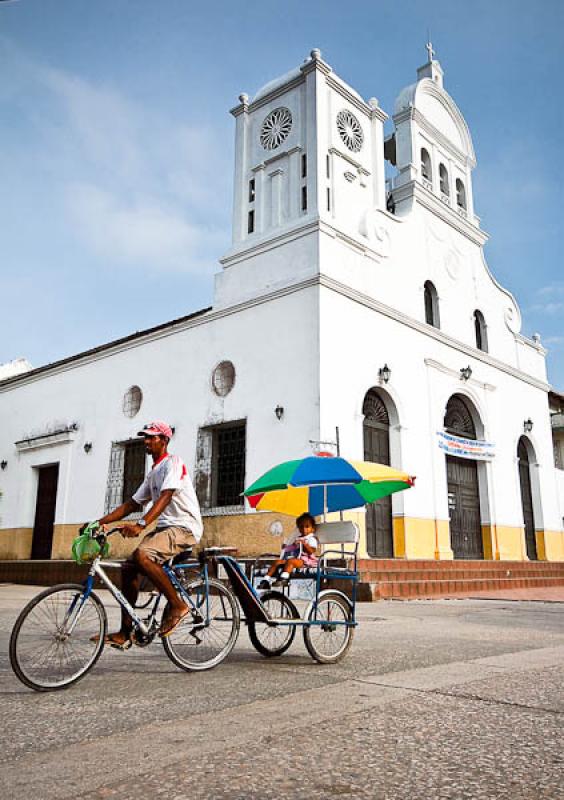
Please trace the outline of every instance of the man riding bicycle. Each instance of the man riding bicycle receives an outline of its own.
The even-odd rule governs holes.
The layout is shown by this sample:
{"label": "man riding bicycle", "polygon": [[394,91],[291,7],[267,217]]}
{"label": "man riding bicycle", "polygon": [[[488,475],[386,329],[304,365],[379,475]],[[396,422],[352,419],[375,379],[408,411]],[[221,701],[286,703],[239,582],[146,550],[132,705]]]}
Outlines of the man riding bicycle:
{"label": "man riding bicycle", "polygon": [[[151,455],[153,462],[151,470],[131,499],[97,521],[102,526],[120,520],[151,502],[151,507],[137,522],[127,524],[120,530],[124,537],[137,537],[143,533],[146,527],[157,520],[155,531],[146,535],[124,565],[122,572],[122,590],[129,603],[134,606],[137,599],[142,575],[147,576],[155,586],[168,600],[167,612],[163,618],[159,632],[162,637],[169,636],[189,611],[188,606],[181,600],[161,566],[167,560],[200,541],[203,531],[199,504],[185,465],[178,456],[168,453],[168,444],[174,432],[167,423],[158,420],[145,425],[138,435],[143,437],[146,452]],[[126,611],[122,610],[121,630],[107,635],[106,642],[119,649],[126,649],[131,645],[132,621]]]}

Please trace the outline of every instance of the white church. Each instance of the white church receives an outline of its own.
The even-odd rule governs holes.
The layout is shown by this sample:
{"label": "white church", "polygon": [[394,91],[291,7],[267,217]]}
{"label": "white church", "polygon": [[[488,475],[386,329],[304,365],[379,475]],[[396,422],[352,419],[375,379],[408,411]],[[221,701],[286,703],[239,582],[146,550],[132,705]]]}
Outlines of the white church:
{"label": "white church", "polygon": [[383,133],[388,116],[375,99],[363,100],[314,50],[302,65],[263,87],[251,98],[243,93],[232,112],[236,127],[232,247],[221,259],[211,307],[34,370],[20,360],[13,374],[0,379],[0,559],[67,559],[77,526],[128,499],[149,467],[136,432],[151,418],[164,418],[176,428],[170,449],[182,456],[191,471],[203,509],[206,543],[234,544],[242,556],[277,549],[278,520],[288,531],[293,520],[253,511],[242,503],[241,490],[277,462],[339,447],[342,456],[388,463],[417,476],[415,488],[348,515],[360,523],[365,558],[564,561],[564,397],[549,386],[541,339],[522,336],[520,311],[512,294],[495,282],[482,252],[487,239],[476,213],[471,175],[476,163],[470,131],[460,111],[443,86],[443,71],[429,46],[429,61],[417,71],[417,80],[399,93],[391,117],[393,133]]}

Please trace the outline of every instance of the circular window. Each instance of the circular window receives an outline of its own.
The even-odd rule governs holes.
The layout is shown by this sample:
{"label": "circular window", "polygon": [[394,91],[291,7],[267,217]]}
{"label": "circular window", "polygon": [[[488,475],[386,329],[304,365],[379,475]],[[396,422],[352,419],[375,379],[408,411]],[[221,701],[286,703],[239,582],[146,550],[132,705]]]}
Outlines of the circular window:
{"label": "circular window", "polygon": [[128,389],[123,398],[122,408],[123,412],[126,417],[132,418],[139,412],[142,402],[143,397],[142,390],[137,386],[133,386]]}
{"label": "circular window", "polygon": [[363,133],[361,125],[355,116],[348,110],[338,112],[336,120],[337,126],[341,139],[348,149],[354,152],[359,152],[363,144]]}
{"label": "circular window", "polygon": [[220,397],[225,397],[232,390],[235,380],[235,368],[231,361],[221,361],[213,371],[211,383],[213,391]]}
{"label": "circular window", "polygon": [[260,137],[260,142],[264,149],[269,150],[274,150],[282,144],[290,133],[292,126],[292,115],[288,108],[280,107],[271,112],[266,118],[262,126]]}

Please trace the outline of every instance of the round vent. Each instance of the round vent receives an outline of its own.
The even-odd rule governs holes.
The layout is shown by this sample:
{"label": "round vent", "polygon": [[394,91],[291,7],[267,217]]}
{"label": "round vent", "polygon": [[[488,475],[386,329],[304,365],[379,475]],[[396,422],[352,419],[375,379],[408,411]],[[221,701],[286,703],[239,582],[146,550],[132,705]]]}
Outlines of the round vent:
{"label": "round vent", "polygon": [[231,361],[221,361],[213,371],[211,380],[212,388],[217,396],[224,397],[232,390],[235,380],[235,368]]}
{"label": "round vent", "polygon": [[280,146],[288,136],[292,127],[292,116],[290,110],[284,107],[280,107],[271,112],[266,118],[262,126],[260,137],[260,142],[264,149],[269,150],[273,150]]}
{"label": "round vent", "polygon": [[338,131],[343,142],[348,149],[354,152],[359,152],[362,147],[364,138],[362,128],[357,118],[349,110],[344,110],[339,112],[336,119]]}
{"label": "round vent", "polygon": [[139,411],[142,403],[143,396],[142,391],[139,386],[133,386],[128,389],[123,398],[122,409],[125,416],[129,418],[134,418]]}

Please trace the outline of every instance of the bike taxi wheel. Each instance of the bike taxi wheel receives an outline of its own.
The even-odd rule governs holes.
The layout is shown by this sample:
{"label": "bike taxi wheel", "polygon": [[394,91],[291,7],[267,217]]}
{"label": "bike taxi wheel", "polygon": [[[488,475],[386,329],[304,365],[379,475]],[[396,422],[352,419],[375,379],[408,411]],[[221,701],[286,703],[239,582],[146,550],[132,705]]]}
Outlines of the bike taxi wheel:
{"label": "bike taxi wheel", "polygon": [[11,665],[18,678],[27,686],[37,691],[51,691],[65,688],[83,678],[94,665],[102,652],[107,628],[107,618],[105,610],[98,597],[92,593],[83,600],[84,587],[78,584],[63,584],[46,589],[27,604],[19,615],[11,634],[9,651]]}
{"label": "bike taxi wheel", "polygon": [[352,613],[351,606],[345,598],[337,593],[329,591],[320,593],[316,607],[315,601],[311,603],[306,612],[305,619],[311,624],[304,626],[304,641],[310,655],[317,661],[321,663],[335,663],[343,657],[351,645],[354,633],[354,627],[345,623],[352,621]]}
{"label": "bike taxi wheel", "polygon": [[184,589],[190,598],[194,607],[169,636],[162,639],[164,649],[169,658],[179,667],[188,671],[206,670],[215,667],[227,657],[236,643],[240,626],[240,618],[238,605],[233,593],[218,580],[209,578],[207,584],[208,589],[206,593],[206,582],[201,578],[187,584]]}
{"label": "bike taxi wheel", "polygon": [[[269,626],[268,624],[248,620],[248,626],[249,638],[257,651],[266,657],[272,657],[282,655],[292,644],[296,631],[296,625],[285,625]],[[299,618],[298,610],[289,598],[280,592],[268,591],[261,595],[261,601],[270,618],[287,620]]]}

